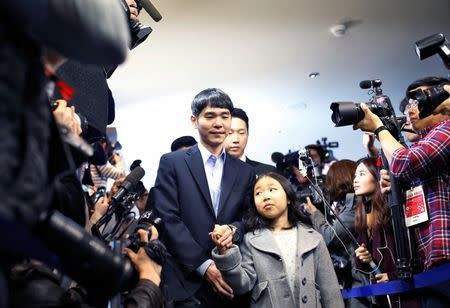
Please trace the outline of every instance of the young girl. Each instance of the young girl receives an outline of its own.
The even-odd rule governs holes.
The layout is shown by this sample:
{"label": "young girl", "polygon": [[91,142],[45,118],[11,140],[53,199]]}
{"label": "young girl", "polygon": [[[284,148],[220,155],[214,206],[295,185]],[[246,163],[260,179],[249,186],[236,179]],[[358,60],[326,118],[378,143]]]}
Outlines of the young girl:
{"label": "young girl", "polygon": [[228,242],[218,234],[212,231],[211,236],[217,247],[213,249],[212,255],[217,267],[221,272],[225,281],[229,284],[236,294],[242,294],[251,291],[251,307],[344,307],[338,283],[327,248],[321,235],[305,224],[306,220],[298,208],[295,193],[288,180],[276,173],[268,173],[260,176],[255,183],[253,191],[253,203],[250,208],[248,216],[245,221],[248,232],[245,236],[240,249],[235,245],[228,249],[226,245],[220,243]]}

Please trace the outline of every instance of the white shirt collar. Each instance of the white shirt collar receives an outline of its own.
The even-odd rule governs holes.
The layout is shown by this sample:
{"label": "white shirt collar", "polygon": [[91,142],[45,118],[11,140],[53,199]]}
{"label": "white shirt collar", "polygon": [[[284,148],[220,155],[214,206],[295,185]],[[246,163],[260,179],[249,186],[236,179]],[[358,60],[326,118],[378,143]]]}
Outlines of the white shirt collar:
{"label": "white shirt collar", "polygon": [[[205,148],[201,142],[198,142],[198,147],[200,151],[202,158],[202,159],[204,166],[211,155],[215,155],[211,153],[208,149]],[[224,162],[225,162],[226,156],[225,148],[223,147],[221,152],[218,157],[221,157]]]}

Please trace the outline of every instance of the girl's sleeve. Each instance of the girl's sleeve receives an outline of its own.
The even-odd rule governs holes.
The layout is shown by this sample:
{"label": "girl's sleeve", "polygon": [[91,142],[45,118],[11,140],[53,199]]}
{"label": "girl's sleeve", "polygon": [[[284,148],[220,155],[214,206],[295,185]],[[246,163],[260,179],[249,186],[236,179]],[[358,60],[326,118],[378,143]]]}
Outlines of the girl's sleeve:
{"label": "girl's sleeve", "polygon": [[212,249],[212,257],[217,267],[221,272],[225,281],[231,286],[235,294],[244,294],[252,290],[257,279],[253,261],[253,257],[249,248],[249,246],[246,236],[240,247],[234,245],[223,255],[218,254],[217,248]]}

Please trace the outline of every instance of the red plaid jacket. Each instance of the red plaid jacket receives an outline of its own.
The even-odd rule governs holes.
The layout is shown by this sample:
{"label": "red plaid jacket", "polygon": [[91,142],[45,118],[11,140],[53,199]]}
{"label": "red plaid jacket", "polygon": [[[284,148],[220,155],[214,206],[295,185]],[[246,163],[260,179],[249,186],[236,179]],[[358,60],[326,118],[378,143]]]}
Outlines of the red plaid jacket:
{"label": "red plaid jacket", "polygon": [[396,150],[393,154],[391,169],[395,177],[402,181],[408,182],[415,186],[422,185],[424,190],[426,200],[428,207],[429,221],[421,224],[415,228],[415,232],[419,253],[425,264],[425,268],[428,269],[441,263],[450,261],[450,119],[437,124],[430,128],[419,133],[421,138],[416,144],[412,145],[409,149],[403,148]]}

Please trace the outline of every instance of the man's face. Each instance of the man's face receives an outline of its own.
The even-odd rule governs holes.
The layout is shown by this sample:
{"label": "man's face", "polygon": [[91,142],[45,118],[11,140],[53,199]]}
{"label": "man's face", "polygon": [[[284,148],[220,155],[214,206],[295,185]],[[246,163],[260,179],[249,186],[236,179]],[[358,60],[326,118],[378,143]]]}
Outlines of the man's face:
{"label": "man's face", "polygon": [[191,121],[194,128],[198,129],[200,138],[203,144],[214,148],[222,145],[231,126],[231,115],[229,110],[225,108],[212,107],[209,105],[201,111],[198,117],[191,115]]}
{"label": "man's face", "polygon": [[248,140],[248,132],[246,124],[242,119],[235,117],[231,121],[231,128],[228,135],[225,140],[225,146],[227,153],[235,157],[239,158],[243,156]]}

